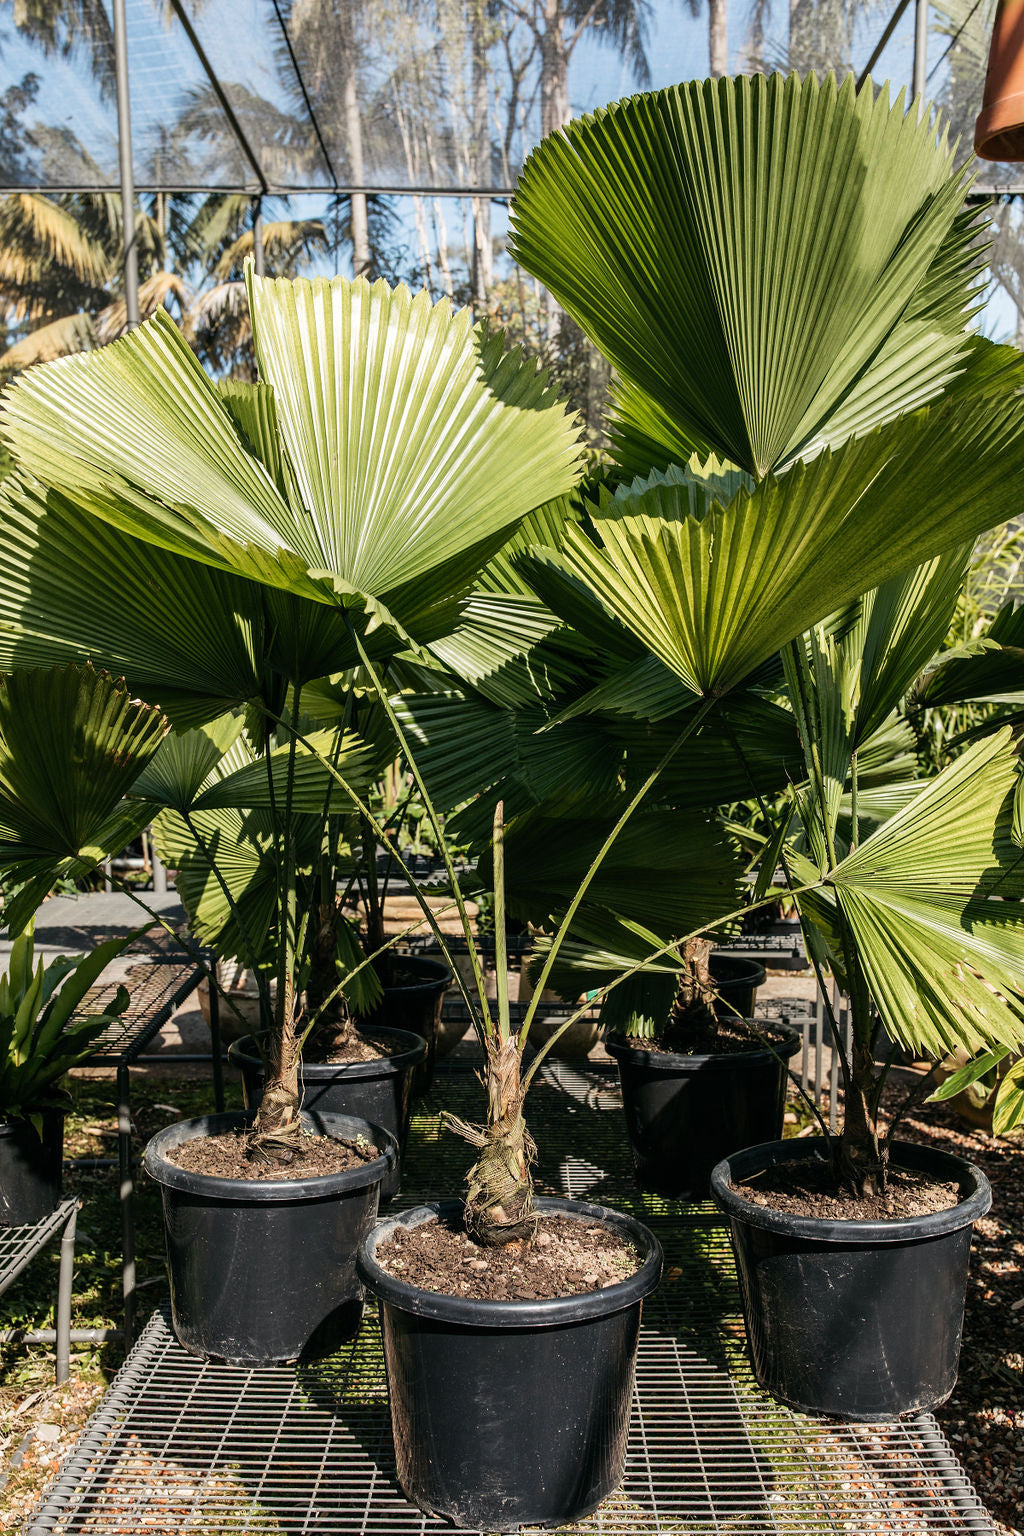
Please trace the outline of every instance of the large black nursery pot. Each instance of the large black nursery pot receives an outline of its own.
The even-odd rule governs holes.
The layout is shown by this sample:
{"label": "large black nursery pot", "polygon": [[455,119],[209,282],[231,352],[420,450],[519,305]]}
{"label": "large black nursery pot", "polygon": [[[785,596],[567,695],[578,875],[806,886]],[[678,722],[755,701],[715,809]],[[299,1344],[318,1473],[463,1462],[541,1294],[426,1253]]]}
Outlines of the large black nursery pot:
{"label": "large black nursery pot", "polygon": [[453,978],[449,966],[424,956],[399,955],[395,957],[396,982],[384,988],[384,999],[377,1008],[360,1020],[360,1027],[367,1031],[383,1028],[401,1030],[413,1033],[424,1039],[427,1047],[425,1057],[414,1073],[414,1092],[425,1093],[432,1083],[440,1016],[444,995]]}
{"label": "large black nursery pot", "polygon": [[800,1035],[775,1025],[772,1031],[783,1035],[772,1048],[762,1047],[745,1051],[717,1054],[680,1054],[636,1048],[619,1035],[609,1036],[605,1046],[617,1063],[628,1134],[639,1188],[667,1197],[699,1201],[710,1197],[712,1169],[735,1149],[781,1137],[786,1103],[787,1063],[800,1047]]}
{"label": "large black nursery pot", "polygon": [[[392,1054],[370,1061],[335,1064],[316,1063],[303,1058],[299,1070],[302,1107],[307,1112],[352,1115],[384,1128],[396,1138],[400,1156],[404,1152],[411,1112],[413,1073],[427,1055],[427,1042],[420,1036],[407,1031],[384,1029],[372,1031],[372,1038],[392,1047]],[[265,1077],[265,1064],[255,1037],[247,1036],[229,1046],[228,1058],[241,1073],[245,1106],[249,1115],[255,1114],[262,1099]],[[382,1182],[380,1200],[393,1199],[400,1187],[400,1161]]]}
{"label": "large black nursery pot", "polygon": [[526,1526],[561,1526],[586,1517],[619,1485],[624,1470],[641,1303],[659,1283],[663,1259],[657,1239],[638,1221],[600,1206],[560,1199],[538,1199],[537,1210],[613,1225],[636,1249],[642,1262],[635,1276],[600,1291],[540,1301],[481,1301],[421,1290],[386,1273],[375,1260],[376,1249],[401,1225],[409,1228],[460,1212],[456,1201],[425,1205],[384,1220],[367,1238],[359,1252],[359,1273],[379,1301],[399,1483],[412,1503],[465,1529],[507,1532]]}
{"label": "large black nursery pot", "polygon": [[356,1272],[356,1251],[376,1220],[381,1182],[397,1165],[397,1144],[390,1132],[363,1119],[337,1114],[303,1113],[303,1124],[316,1133],[350,1141],[362,1136],[382,1151],[376,1159],[344,1172],[287,1180],[243,1180],[189,1172],[169,1160],[167,1153],[186,1141],[240,1129],[249,1122],[242,1114],[224,1114],[192,1119],[168,1127],[151,1140],[145,1151],[145,1170],[161,1185],[174,1330],[181,1344],[193,1354],[243,1366],[328,1355],[355,1332],[361,1321],[363,1289]]}
{"label": "large black nursery pot", "polygon": [[906,1219],[841,1221],[786,1214],[753,1203],[735,1188],[776,1164],[824,1157],[824,1142],[801,1139],[748,1148],[723,1160],[711,1175],[714,1198],[729,1217],[740,1280],[748,1344],[757,1381],[776,1398],[798,1409],[858,1421],[886,1421],[933,1408],[949,1398],[956,1382],[972,1226],[991,1206],[991,1188],[981,1169],[948,1153],[900,1142],[893,1144],[892,1164],[959,1186],[960,1202],[949,1210]]}
{"label": "large black nursery pot", "polygon": [[65,1110],[51,1108],[42,1111],[42,1136],[28,1119],[16,1119],[0,1124],[0,1226],[11,1227],[34,1225],[54,1210],[61,1199],[64,1124]]}

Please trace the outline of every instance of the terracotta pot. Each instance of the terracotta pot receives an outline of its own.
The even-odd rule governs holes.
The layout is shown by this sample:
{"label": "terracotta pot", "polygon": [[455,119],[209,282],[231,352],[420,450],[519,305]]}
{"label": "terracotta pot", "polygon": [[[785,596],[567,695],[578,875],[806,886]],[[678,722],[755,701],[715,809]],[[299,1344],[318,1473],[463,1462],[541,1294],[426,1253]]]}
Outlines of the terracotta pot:
{"label": "terracotta pot", "polygon": [[999,162],[1024,162],[1024,0],[1000,0],[994,23],[981,111],[976,122],[974,147],[978,157]]}

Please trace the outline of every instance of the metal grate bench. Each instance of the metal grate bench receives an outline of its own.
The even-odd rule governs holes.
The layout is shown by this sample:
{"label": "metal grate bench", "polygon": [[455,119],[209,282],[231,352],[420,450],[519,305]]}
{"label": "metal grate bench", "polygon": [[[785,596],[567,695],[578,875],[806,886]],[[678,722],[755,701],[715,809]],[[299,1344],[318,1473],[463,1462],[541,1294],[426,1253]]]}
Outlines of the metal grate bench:
{"label": "metal grate bench", "polygon": [[[807,1418],[775,1403],[758,1390],[746,1365],[735,1277],[727,1234],[716,1212],[640,1195],[633,1185],[614,1081],[605,1073],[554,1064],[535,1087],[529,1119],[541,1149],[540,1187],[631,1209],[655,1227],[666,1249],[666,1280],[644,1310],[626,1477],[622,1489],[576,1531],[609,1536],[865,1536],[925,1536],[969,1532],[992,1536],[993,1526],[931,1415],[888,1426],[851,1426]],[[154,1315],[57,1480],[25,1528],[28,1536],[57,1532],[110,1536],[130,1532],[322,1533],[326,1536],[422,1536],[450,1528],[410,1507],[396,1486],[383,1365],[375,1314],[368,1308],[358,1339],[327,1361],[285,1368],[243,1369],[196,1360],[176,1345],[165,1314]],[[436,1111],[442,1104],[467,1117],[479,1115],[483,1094],[468,1068],[439,1070],[434,1094],[414,1119],[402,1203],[455,1187],[468,1156],[465,1146],[439,1132]]]}

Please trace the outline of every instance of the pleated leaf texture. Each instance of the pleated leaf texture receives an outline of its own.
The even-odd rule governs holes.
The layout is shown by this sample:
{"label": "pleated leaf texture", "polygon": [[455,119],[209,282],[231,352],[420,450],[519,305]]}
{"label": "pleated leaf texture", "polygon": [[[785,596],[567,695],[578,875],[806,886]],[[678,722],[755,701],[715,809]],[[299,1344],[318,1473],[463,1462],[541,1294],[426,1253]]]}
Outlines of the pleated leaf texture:
{"label": "pleated leaf texture", "polygon": [[533,366],[475,327],[468,312],[366,280],[263,281],[248,272],[248,285],[261,386],[220,391],[209,378],[163,310],[129,335],[96,352],[61,359],[23,374],[9,389],[1,429],[15,456],[36,478],[101,518],[170,551],[324,604],[377,608],[381,618],[417,627],[466,583],[528,511],[571,489],[578,477],[577,433],[571,418]]}
{"label": "pleated leaf texture", "polygon": [[618,376],[613,430],[619,462],[630,475],[713,452],[759,478],[824,444],[837,444],[932,398],[961,370],[971,348],[964,326],[977,306],[983,259],[976,216],[965,209],[968,176],[954,171],[951,148],[933,124],[869,84],[858,93],[852,80],[778,74],[692,82],[623,100],[551,134],[527,159],[512,207],[511,252],[520,264],[543,282],[613,364]]}
{"label": "pleated leaf texture", "polygon": [[18,931],[61,873],[86,873],[105,857],[120,851],[144,826],[148,816],[126,808],[122,798],[157,752],[169,725],[159,710],[131,698],[124,684],[88,667],[69,667],[22,672],[0,680],[0,866],[5,884],[28,882],[15,912],[8,910],[13,931]]}
{"label": "pleated leaf texture", "polygon": [[754,485],[736,474],[705,478],[688,470],[672,469],[605,496],[594,516],[596,542],[569,526],[560,551],[533,550],[523,569],[549,563],[586,585],[594,599],[697,694],[723,694],[803,631],[870,589],[963,543],[1002,521],[1024,489],[1024,412],[1018,399],[934,404]]}
{"label": "pleated leaf texture", "polygon": [[1011,730],[1006,729],[970,747],[906,806],[848,855],[829,874],[881,1016],[893,1038],[936,1059],[961,1045],[971,1053],[999,1045],[1019,1049],[1024,1041],[1024,933],[1019,903],[1024,893],[1024,853],[1012,837],[1014,795],[1020,780],[1020,762]]}

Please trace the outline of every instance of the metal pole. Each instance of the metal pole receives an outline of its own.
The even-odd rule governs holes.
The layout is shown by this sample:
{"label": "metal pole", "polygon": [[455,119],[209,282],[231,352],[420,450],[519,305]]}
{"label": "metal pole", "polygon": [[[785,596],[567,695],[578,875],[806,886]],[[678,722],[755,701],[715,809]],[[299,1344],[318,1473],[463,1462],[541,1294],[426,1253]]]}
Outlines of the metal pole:
{"label": "metal pole", "polygon": [[78,1210],[77,1204],[72,1210],[61,1240],[59,1278],[55,1336],[56,1354],[56,1383],[59,1387],[68,1381],[70,1372],[70,1353],[71,1335],[70,1320],[77,1216]]}
{"label": "metal pole", "polygon": [[924,115],[927,83],[927,58],[928,0],[915,0],[915,29],[912,84],[912,98],[919,100],[919,118]]}
{"label": "metal pole", "polygon": [[263,233],[262,198],[255,198],[252,205],[253,217],[253,246],[254,268],[255,274],[260,277],[265,276],[265,263]]}
{"label": "metal pole", "polygon": [[129,329],[138,325],[140,320],[137,253],[135,229],[135,202],[131,140],[129,76],[127,46],[125,0],[113,0],[113,29],[114,33],[120,176],[124,244],[123,267],[127,325]]}

